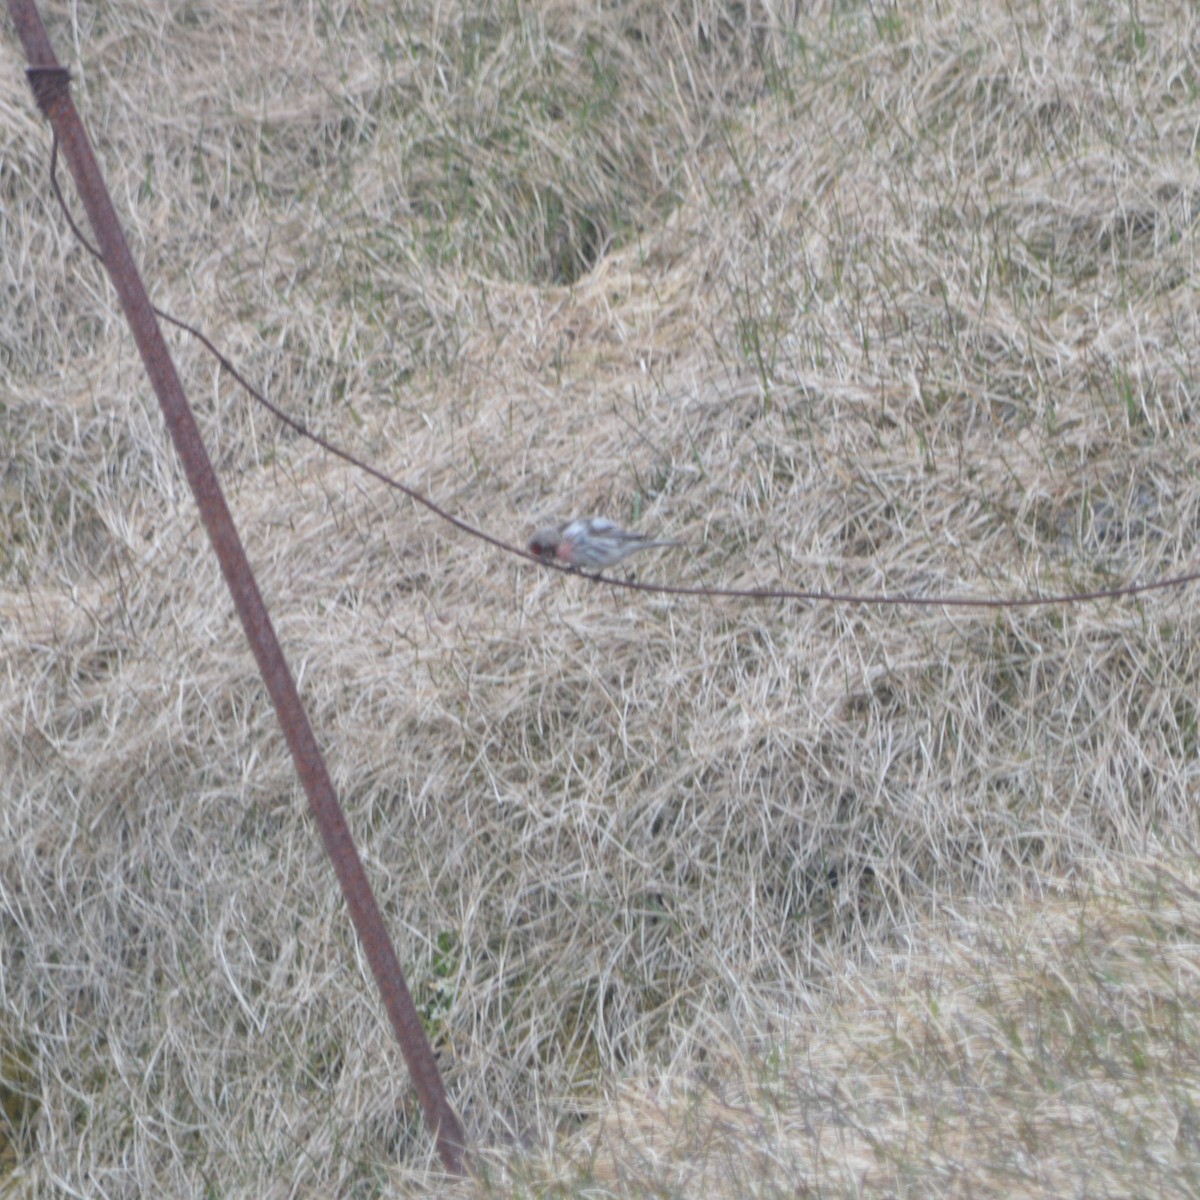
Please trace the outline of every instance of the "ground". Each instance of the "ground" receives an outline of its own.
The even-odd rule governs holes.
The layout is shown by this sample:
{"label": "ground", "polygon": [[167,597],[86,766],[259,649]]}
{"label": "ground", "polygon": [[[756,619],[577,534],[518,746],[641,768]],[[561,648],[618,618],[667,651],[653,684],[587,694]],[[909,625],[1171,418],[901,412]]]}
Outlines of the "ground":
{"label": "ground", "polygon": [[[639,582],[999,599],[1106,589],[1194,570],[1200,496],[1190,435],[1197,404],[1200,18],[1190,3],[722,4],[130,4],[45,7],[47,24],[153,299],[203,330],[271,399],[314,430],[473,525],[518,546],[548,521],[598,513],[686,546],[635,560]],[[467,1194],[587,1196],[1116,1196],[1197,1192],[1199,903],[1195,585],[1099,602],[966,611],[628,592],[537,567],[472,537],[273,420],[182,332],[168,338],[459,1112],[478,1150]],[[48,185],[49,142],[9,24],[0,51],[0,800],[0,1195],[392,1196],[448,1189],[162,419],[103,270],[76,243]]]}

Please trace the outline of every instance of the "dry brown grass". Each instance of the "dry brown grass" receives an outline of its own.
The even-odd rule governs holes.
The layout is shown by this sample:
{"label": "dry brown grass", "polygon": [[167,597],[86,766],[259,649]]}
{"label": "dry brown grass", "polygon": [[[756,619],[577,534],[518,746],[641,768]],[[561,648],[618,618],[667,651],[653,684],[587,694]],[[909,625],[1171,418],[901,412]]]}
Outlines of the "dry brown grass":
{"label": "dry brown grass", "polygon": [[534,1194],[584,1177],[599,1185],[588,1195],[851,1196],[1105,1196],[1194,1194],[1200,1185],[1196,1156],[1200,1092],[1194,1068],[1200,1033],[1195,1017],[1197,890],[1195,876],[1135,876],[1103,866],[1089,888],[1051,886],[998,906],[967,905],[896,929],[892,944],[868,970],[847,972],[825,1003],[805,1020],[799,1043],[776,1034],[767,1050],[721,1056],[685,1081],[676,1073],[624,1086],[554,1165],[520,1179]]}
{"label": "dry brown grass", "polygon": [[[476,6],[131,5],[53,9],[51,28],[155,300],[208,330],[275,399],[325,433],[493,531],[517,538],[550,516],[598,511],[688,540],[689,550],[638,566],[643,578],[1003,595],[1161,576],[1194,561],[1200,509],[1195,413],[1200,20],[1189,3],[915,6],[757,4]],[[460,1110],[484,1151],[485,1193],[580,1195],[1116,1195],[1196,1191],[1196,591],[1093,607],[963,615],[675,600],[617,593],[508,562],[274,426],[180,338],[182,371]],[[47,146],[10,41],[0,45],[0,365],[0,1078],[13,1194],[369,1196],[433,1189],[430,1148],[262,691],[106,281],[67,234],[44,184]]]}

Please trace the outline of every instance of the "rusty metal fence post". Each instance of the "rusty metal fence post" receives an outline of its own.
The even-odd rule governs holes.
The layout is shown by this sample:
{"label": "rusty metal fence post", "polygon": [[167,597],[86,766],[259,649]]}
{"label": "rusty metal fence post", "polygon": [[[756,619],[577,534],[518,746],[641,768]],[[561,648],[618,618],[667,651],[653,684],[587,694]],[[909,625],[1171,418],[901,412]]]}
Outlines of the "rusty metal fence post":
{"label": "rusty metal fence post", "polygon": [[414,1083],[444,1166],[454,1174],[463,1174],[467,1149],[463,1127],[449,1103],[444,1084],[325,765],[218,482],[69,91],[69,74],[57,61],[34,0],[9,0],[9,10],[30,64],[29,78],[39,105],[51,123],[84,204],[108,271],[147,371],[278,718]]}

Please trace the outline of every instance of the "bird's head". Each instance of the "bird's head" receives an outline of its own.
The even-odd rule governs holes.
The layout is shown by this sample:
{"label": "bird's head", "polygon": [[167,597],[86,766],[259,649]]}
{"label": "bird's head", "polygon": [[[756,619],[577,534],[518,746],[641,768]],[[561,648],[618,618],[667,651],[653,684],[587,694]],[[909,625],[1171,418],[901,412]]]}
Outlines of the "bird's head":
{"label": "bird's head", "polygon": [[532,536],[528,545],[528,551],[534,556],[544,560],[551,560],[557,556],[561,542],[561,535],[558,527],[547,527],[540,530]]}

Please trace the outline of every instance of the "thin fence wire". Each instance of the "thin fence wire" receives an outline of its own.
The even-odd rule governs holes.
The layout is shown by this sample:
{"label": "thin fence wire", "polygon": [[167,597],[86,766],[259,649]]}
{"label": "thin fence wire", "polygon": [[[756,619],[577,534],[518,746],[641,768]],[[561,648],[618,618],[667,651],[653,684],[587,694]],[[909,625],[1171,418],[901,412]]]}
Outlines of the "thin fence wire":
{"label": "thin fence wire", "polygon": [[[455,515],[434,500],[317,433],[266,397],[201,330],[151,303],[153,314],[196,339],[255,402],[300,436],[421,505],[445,523],[512,556],[617,588],[657,594],[766,601],[787,600],[850,606],[983,609],[1015,609],[1090,603],[1126,598],[1181,587],[1200,581],[1200,569],[1154,580],[1083,591],[1013,597],[1002,597],[863,593],[783,588],[742,588],[649,582],[594,573],[533,554]],[[51,148],[50,181],[61,209],[76,238],[87,251],[103,262],[103,256],[92,246],[74,220],[59,187],[56,174],[57,138]]]}

